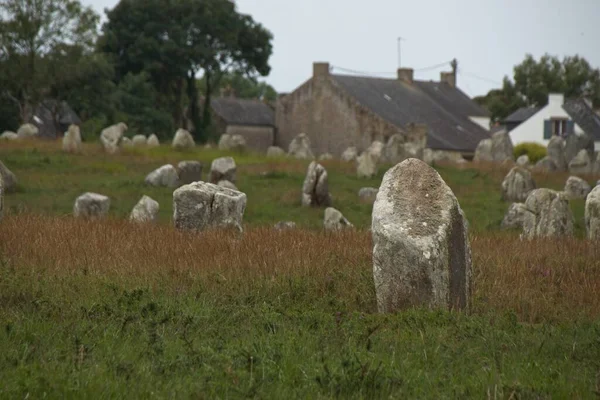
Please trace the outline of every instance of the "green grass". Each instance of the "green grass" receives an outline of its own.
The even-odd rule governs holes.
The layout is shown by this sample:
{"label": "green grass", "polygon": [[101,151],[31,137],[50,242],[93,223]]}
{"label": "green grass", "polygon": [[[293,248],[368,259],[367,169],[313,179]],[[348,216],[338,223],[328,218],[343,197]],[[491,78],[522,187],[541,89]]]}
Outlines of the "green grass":
{"label": "green grass", "polygon": [[[170,224],[172,216],[172,189],[151,187],[144,184],[144,176],[165,163],[177,164],[181,160],[197,160],[203,162],[206,178],[212,159],[226,155],[233,155],[238,166],[237,187],[249,196],[244,220],[250,226],[273,224],[281,220],[292,220],[302,227],[317,228],[322,226],[323,210],[300,207],[301,188],[308,162],[281,158],[273,160],[254,154],[234,154],[200,148],[184,152],[178,152],[165,145],[155,149],[129,149],[119,156],[104,155],[96,144],[87,145],[85,155],[70,155],[61,153],[55,144],[36,144],[28,146],[10,146],[0,144],[0,158],[19,178],[18,192],[7,197],[5,207],[10,211],[30,211],[56,215],[71,214],[75,198],[86,191],[97,192],[111,197],[111,214],[120,218],[126,217],[142,195],[146,194],[158,201],[160,205],[159,221]],[[456,194],[474,232],[497,231],[508,205],[500,199],[500,185],[507,170],[504,166],[493,169],[458,168],[437,166],[439,172]],[[371,219],[371,205],[358,201],[358,189],[367,186],[378,187],[387,166],[382,166],[374,179],[357,179],[353,164],[333,161],[323,163],[328,170],[330,191],[333,197],[333,206],[338,209],[358,228],[369,228]],[[567,175],[560,174],[556,176],[536,175],[537,187],[563,188]],[[576,233],[583,236],[584,228],[583,217],[584,201],[573,201],[572,206],[576,221]]]}
{"label": "green grass", "polygon": [[206,293],[201,282],[178,294],[80,276],[60,279],[23,273],[4,268],[0,272],[2,330],[0,334],[0,398],[150,398],[469,398],[596,398],[600,368],[600,322],[528,325],[519,324],[514,314],[469,316],[415,309],[394,316],[343,310],[327,296],[321,299],[304,296],[300,290],[296,296],[220,299]]}
{"label": "green grass", "polygon": [[[237,186],[249,196],[244,221],[248,227],[242,239],[214,234],[187,235],[171,229],[172,189],[145,186],[144,177],[160,165],[187,160],[201,160],[205,177],[214,158],[228,154],[203,148],[178,153],[165,146],[149,150],[133,149],[112,157],[101,152],[98,145],[86,145],[84,156],[62,154],[55,143],[0,144],[0,159],[18,176],[18,190],[5,196],[5,217],[0,223],[0,398],[361,398],[592,399],[600,397],[600,321],[597,294],[600,290],[600,249],[583,239],[583,200],[572,201],[578,239],[522,243],[517,232],[497,232],[508,204],[500,200],[500,184],[509,168],[498,166],[463,167],[435,166],[458,198],[471,226],[474,267],[473,305],[471,314],[414,309],[391,315],[377,314],[369,232],[372,205],[359,202],[358,191],[363,186],[379,187],[386,165],[373,180],[357,179],[353,164],[325,161],[334,205],[361,230],[331,234],[320,232],[324,210],[300,207],[300,193],[308,161],[269,159],[253,154],[234,154],[238,167]],[[111,218],[102,222],[71,220],[74,199],[87,190],[111,196]],[[144,193],[161,203],[159,227],[134,226],[121,221]],[[538,186],[562,190],[568,174],[534,174]],[[303,229],[279,233],[259,228],[283,220],[295,221]]]}

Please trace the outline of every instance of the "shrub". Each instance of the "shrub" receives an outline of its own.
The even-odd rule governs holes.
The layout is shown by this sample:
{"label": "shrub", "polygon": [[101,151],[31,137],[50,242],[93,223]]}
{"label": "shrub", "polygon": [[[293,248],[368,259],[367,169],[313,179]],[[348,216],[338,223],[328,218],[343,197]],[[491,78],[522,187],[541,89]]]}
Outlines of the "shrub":
{"label": "shrub", "polygon": [[526,143],[521,143],[514,147],[514,153],[515,159],[522,155],[528,155],[529,159],[531,163],[535,163],[543,158],[547,155],[546,147],[540,144],[536,143],[528,142],[524,142]]}

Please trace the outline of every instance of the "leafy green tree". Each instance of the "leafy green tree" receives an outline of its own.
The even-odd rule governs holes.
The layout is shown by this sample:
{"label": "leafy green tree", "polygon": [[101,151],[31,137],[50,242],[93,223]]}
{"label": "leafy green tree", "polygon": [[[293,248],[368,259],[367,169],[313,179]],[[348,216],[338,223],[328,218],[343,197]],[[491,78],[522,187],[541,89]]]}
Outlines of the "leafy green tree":
{"label": "leafy green tree", "polygon": [[[231,89],[236,97],[246,99],[263,99],[269,102],[275,102],[277,97],[277,92],[272,86],[265,82],[260,82],[253,76],[248,77],[241,73],[236,71],[237,72],[223,74],[223,75],[217,87],[213,87],[213,91],[218,92],[222,89]],[[206,89],[204,76],[203,78],[197,81],[197,89],[204,94]]]}
{"label": "leafy green tree", "polygon": [[52,82],[47,73],[50,67],[51,57],[48,55],[58,51],[62,45],[75,45],[83,49],[93,49],[99,17],[90,7],[84,7],[78,0],[3,0],[0,4],[0,70],[1,74],[0,83],[3,97],[9,99],[18,107],[21,120],[27,120],[34,105],[49,94]]}
{"label": "leafy green tree", "polygon": [[[206,113],[202,119],[199,114],[196,78],[202,71],[206,82],[205,102],[209,103],[213,90],[225,73],[234,70],[250,75],[267,75],[270,69],[268,61],[272,51],[270,32],[254,21],[250,16],[239,14],[233,2],[220,0],[121,0],[114,9],[107,12],[108,21],[103,27],[103,35],[98,44],[98,50],[110,54],[115,63],[117,82],[129,73],[138,74],[146,71],[159,95],[155,100],[156,107],[169,112],[175,125],[183,125],[183,113],[185,104],[190,105],[191,118],[195,127],[207,127],[210,117]],[[203,140],[203,129],[196,129],[197,139]]]}
{"label": "leafy green tree", "polygon": [[595,107],[600,107],[600,70],[591,66],[588,61],[578,55],[566,57],[561,60],[557,57],[546,54],[538,60],[528,53],[523,62],[514,67],[514,82],[505,77],[502,88],[490,91],[487,95],[476,98],[474,100],[487,107],[495,120],[501,120],[522,106],[543,106],[547,104],[548,94],[553,92],[562,93],[568,98],[586,97],[591,100]]}

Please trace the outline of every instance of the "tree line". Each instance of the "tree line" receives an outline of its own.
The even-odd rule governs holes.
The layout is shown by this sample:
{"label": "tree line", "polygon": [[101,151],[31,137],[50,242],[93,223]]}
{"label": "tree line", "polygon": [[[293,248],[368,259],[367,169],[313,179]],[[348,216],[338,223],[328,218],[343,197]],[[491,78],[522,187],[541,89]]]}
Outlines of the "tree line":
{"label": "tree line", "polygon": [[82,119],[85,127],[97,134],[104,126],[121,121],[126,122],[133,132],[145,134],[155,133],[163,137],[171,136],[177,127],[189,126],[198,141],[206,141],[211,134],[209,101],[223,87],[231,88],[240,97],[258,97],[274,101],[277,95],[272,87],[256,79],[270,73],[269,59],[272,53],[272,33],[250,16],[239,13],[233,1],[225,0],[121,0],[112,10],[105,10],[106,22],[100,27],[100,16],[90,7],[85,7],[77,0],[5,0],[0,3],[0,132],[6,129],[14,130],[21,123],[30,120],[34,107],[45,99],[65,100]]}
{"label": "tree line", "polygon": [[596,109],[600,108],[600,69],[592,67],[587,60],[577,55],[564,57],[562,60],[555,56],[545,54],[537,61],[531,54],[527,54],[524,61],[514,67],[512,81],[508,76],[504,77],[502,87],[490,91],[485,95],[474,98],[474,100],[488,109],[491,114],[492,121],[499,122],[520,108],[528,106],[541,107],[547,104],[549,93],[559,93],[564,94],[566,98],[585,98],[591,101]]}

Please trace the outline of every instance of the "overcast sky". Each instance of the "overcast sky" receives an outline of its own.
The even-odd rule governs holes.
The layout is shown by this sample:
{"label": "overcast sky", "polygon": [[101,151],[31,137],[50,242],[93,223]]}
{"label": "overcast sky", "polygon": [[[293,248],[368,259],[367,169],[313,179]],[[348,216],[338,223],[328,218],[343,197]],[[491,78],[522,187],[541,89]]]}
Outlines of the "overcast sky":
{"label": "overcast sky", "polygon": [[[471,96],[485,94],[489,89],[500,86],[504,75],[512,76],[512,69],[530,52],[537,58],[547,52],[559,56],[580,54],[595,67],[600,67],[600,0],[297,0],[237,0],[238,11],[251,15],[274,34],[273,53],[270,62],[272,69],[266,80],[280,92],[290,92],[311,76],[313,61],[328,61],[334,66],[364,72],[385,73],[379,75],[393,77],[398,64],[398,36],[405,38],[401,43],[401,66],[420,69],[447,62],[455,57],[459,63],[458,86]],[[104,7],[113,8],[119,0],[81,0],[85,4],[91,5],[104,16]],[[415,79],[439,80],[439,71],[450,69],[449,65],[443,68],[415,72]]]}

